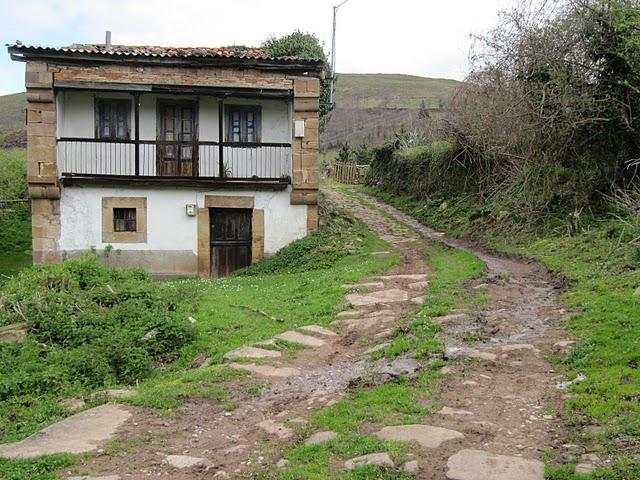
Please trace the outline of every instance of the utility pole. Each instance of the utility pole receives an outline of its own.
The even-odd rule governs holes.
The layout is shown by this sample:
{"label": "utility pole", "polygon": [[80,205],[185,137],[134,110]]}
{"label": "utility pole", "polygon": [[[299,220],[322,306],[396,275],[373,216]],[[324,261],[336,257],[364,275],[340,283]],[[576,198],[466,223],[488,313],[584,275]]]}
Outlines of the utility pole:
{"label": "utility pole", "polygon": [[330,97],[330,104],[333,105],[334,103],[334,79],[336,74],[335,70],[336,66],[336,58],[335,54],[336,46],[336,22],[337,12],[340,6],[341,6],[350,0],[343,0],[341,3],[333,7],[333,25],[332,38],[331,61],[331,74]]}

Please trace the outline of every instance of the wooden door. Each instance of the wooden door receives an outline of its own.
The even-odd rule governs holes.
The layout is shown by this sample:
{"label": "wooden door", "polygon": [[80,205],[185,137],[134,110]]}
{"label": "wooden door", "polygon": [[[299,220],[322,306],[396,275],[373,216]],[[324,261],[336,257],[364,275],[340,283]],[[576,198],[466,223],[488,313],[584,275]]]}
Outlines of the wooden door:
{"label": "wooden door", "polygon": [[211,245],[211,274],[213,278],[219,278],[227,276],[236,270],[251,264],[252,256],[252,209],[225,209],[211,208],[210,213],[210,221],[211,229],[210,233]]}
{"label": "wooden door", "polygon": [[196,106],[194,102],[159,102],[158,108],[157,157],[157,175],[162,176],[197,176],[198,155],[197,138]]}

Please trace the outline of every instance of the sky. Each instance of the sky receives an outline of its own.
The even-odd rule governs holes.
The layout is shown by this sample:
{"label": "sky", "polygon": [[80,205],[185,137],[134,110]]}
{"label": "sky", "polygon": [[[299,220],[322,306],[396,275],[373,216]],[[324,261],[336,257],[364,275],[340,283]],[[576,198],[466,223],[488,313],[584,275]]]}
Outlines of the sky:
{"label": "sky", "polygon": [[[0,42],[7,45],[18,40],[30,45],[61,46],[76,43],[104,43],[105,30],[111,30],[113,44],[184,46],[259,45],[266,37],[284,35],[297,29],[314,33],[324,42],[326,53],[331,51],[332,7],[342,0],[90,0],[0,0]],[[514,0],[350,0],[338,9],[336,59],[338,73],[399,73],[442,78],[463,79],[469,70],[468,54],[472,34],[482,33],[495,25],[499,11],[513,4]],[[24,91],[24,64],[10,60],[5,47],[0,52],[0,95]]]}

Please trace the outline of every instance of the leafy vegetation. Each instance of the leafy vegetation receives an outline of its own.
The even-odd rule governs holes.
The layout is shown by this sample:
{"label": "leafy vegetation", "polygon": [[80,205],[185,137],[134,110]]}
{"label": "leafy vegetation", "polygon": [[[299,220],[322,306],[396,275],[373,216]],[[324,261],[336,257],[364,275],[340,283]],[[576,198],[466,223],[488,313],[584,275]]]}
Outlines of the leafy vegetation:
{"label": "leafy vegetation", "polygon": [[268,52],[275,57],[284,56],[296,56],[307,59],[316,60],[322,60],[324,63],[324,77],[321,81],[320,102],[320,129],[323,130],[329,118],[328,116],[333,108],[333,104],[330,101],[331,80],[333,73],[322,44],[315,34],[296,30],[290,34],[280,37],[271,36],[262,43],[262,47]]}
{"label": "leafy vegetation", "polygon": [[63,468],[74,465],[77,461],[76,457],[72,455],[49,455],[33,459],[13,460],[0,459],[0,477],[4,480],[57,480],[59,471]]}
{"label": "leafy vegetation", "polygon": [[0,325],[24,324],[29,336],[21,343],[0,343],[0,437],[4,442],[21,438],[66,413],[58,399],[85,395],[93,390],[120,384],[130,384],[150,376],[156,367],[174,361],[181,348],[195,339],[195,330],[187,320],[198,297],[193,283],[157,283],[141,270],[118,270],[105,268],[94,256],[68,261],[61,265],[33,266],[6,282],[0,295]]}

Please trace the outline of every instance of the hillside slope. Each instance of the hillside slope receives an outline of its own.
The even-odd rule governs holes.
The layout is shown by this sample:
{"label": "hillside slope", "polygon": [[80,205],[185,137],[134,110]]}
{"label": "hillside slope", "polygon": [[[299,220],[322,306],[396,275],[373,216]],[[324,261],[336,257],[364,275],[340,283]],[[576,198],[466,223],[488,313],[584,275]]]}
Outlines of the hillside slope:
{"label": "hillside slope", "polygon": [[355,145],[363,143],[372,144],[379,144],[391,137],[394,133],[402,128],[412,128],[423,101],[431,117],[438,117],[447,106],[455,91],[462,83],[456,80],[431,78],[398,74],[339,74],[336,86],[336,107],[321,139],[321,147],[325,151],[345,143]]}
{"label": "hillside slope", "polygon": [[0,147],[17,147],[26,145],[25,109],[26,107],[26,93],[19,93],[0,96]]}

